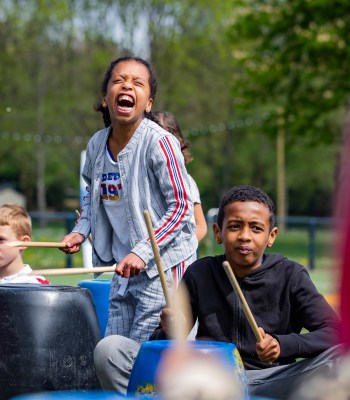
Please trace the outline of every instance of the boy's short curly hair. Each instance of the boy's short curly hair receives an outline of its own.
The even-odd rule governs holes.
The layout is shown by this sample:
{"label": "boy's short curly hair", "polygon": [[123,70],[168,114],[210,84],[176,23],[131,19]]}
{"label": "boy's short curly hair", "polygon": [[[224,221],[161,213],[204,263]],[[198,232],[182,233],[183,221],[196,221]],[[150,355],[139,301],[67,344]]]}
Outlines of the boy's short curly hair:
{"label": "boy's short curly hair", "polygon": [[257,202],[265,205],[269,209],[270,219],[270,230],[272,230],[275,225],[275,207],[273,202],[269,196],[261,189],[251,185],[241,185],[233,187],[226,193],[222,199],[220,204],[217,219],[217,223],[221,230],[222,228],[224,218],[225,208],[227,205],[237,201],[238,202]]}
{"label": "boy's short curly hair", "polygon": [[5,204],[0,207],[0,226],[9,226],[13,231],[18,239],[25,235],[31,236],[32,232],[32,224],[31,219],[24,207],[14,204]]}

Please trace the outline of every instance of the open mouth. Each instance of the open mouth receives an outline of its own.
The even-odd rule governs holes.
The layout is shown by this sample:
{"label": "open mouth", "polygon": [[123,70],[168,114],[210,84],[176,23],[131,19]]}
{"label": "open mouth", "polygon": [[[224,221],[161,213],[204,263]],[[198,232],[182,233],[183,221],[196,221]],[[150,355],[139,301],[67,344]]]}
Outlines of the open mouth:
{"label": "open mouth", "polygon": [[134,107],[135,103],[134,98],[128,95],[123,94],[119,96],[117,100],[117,107],[119,112],[126,113],[130,112]]}

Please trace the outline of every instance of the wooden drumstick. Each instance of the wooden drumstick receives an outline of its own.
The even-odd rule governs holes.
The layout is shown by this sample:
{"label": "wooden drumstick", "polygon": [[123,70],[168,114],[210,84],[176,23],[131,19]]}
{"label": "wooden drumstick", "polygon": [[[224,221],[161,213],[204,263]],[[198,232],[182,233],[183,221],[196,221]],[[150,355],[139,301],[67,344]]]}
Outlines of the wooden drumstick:
{"label": "wooden drumstick", "polygon": [[30,275],[36,274],[48,276],[69,275],[79,274],[92,273],[94,273],[115,272],[115,269],[116,265],[112,266],[103,266],[99,267],[83,268],[61,268],[47,269],[33,270]]}
{"label": "wooden drumstick", "polygon": [[37,247],[56,248],[63,248],[67,247],[67,243],[63,242],[40,242],[22,241],[15,241],[11,242],[7,242],[6,245],[10,247]]}
{"label": "wooden drumstick", "polygon": [[153,251],[158,272],[160,278],[163,291],[167,306],[170,307],[171,302],[170,298],[169,291],[166,280],[164,270],[162,263],[158,246],[156,242],[155,236],[150,216],[148,210],[144,210],[144,217],[146,224],[149,236]]}
{"label": "wooden drumstick", "polygon": [[248,304],[247,303],[242,291],[239,285],[232,269],[228,261],[224,261],[222,264],[231,283],[235,291],[241,302],[243,310],[253,331],[257,341],[258,342],[262,341],[262,336],[258,328],[258,326],[250,309]]}
{"label": "wooden drumstick", "polygon": [[176,290],[173,297],[172,303],[174,315],[174,320],[171,327],[172,333],[172,337],[177,341],[177,345],[183,346],[187,346],[187,337],[193,326],[193,320],[192,313],[188,291],[185,285],[179,285]]}

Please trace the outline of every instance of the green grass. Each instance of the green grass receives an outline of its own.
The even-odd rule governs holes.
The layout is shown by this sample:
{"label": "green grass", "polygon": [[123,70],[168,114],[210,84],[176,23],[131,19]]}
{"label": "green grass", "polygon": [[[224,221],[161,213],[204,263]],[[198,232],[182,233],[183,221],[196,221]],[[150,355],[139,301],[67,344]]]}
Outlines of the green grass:
{"label": "green grass", "polygon": [[[73,286],[77,286],[79,282],[83,281],[84,280],[89,280],[94,279],[93,274],[79,274],[77,275],[72,275],[52,276],[48,276],[47,279],[53,284],[68,285]],[[112,278],[112,274],[108,273],[99,276],[97,279],[110,279]]]}
{"label": "green grass", "polygon": [[[81,252],[68,256],[60,250],[55,248],[28,248],[24,253],[23,258],[26,263],[30,264],[33,269],[54,268],[61,268],[66,267],[70,256],[71,266],[78,267],[83,267],[83,261]],[[67,230],[64,222],[55,220],[51,221],[47,221],[44,227],[41,227],[37,220],[33,225],[32,241],[47,241],[60,242],[67,233]]]}
{"label": "green grass", "polygon": [[[24,263],[29,264],[34,270],[41,269],[64,268],[68,265],[72,267],[83,267],[83,261],[81,252],[68,256],[60,250],[56,248],[27,248],[23,254],[23,259]],[[49,221],[45,227],[41,227],[37,224],[33,224],[33,230],[32,241],[51,241],[60,242],[67,233],[66,227],[63,224],[56,221]],[[84,279],[93,279],[93,274],[83,274],[79,275],[52,276],[46,278],[53,284],[75,285],[80,281]]]}

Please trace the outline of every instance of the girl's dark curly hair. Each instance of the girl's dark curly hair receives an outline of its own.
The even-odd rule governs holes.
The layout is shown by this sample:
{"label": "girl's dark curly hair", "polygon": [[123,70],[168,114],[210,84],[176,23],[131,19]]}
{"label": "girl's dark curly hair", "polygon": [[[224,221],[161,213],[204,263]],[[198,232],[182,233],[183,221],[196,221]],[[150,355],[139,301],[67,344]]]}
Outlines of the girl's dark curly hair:
{"label": "girl's dark curly hair", "polygon": [[[102,95],[106,95],[108,83],[111,77],[112,72],[115,66],[120,63],[126,61],[135,61],[140,63],[144,65],[147,69],[149,74],[150,98],[155,99],[157,91],[157,82],[155,74],[153,70],[148,62],[138,57],[126,56],[128,57],[121,57],[116,59],[111,62],[108,68],[102,81],[101,87],[101,91]],[[111,125],[111,120],[108,108],[102,106],[102,102],[98,102],[94,107],[95,111],[101,112],[105,126],[107,127]],[[152,113],[153,112],[145,113],[145,117],[157,122]]]}
{"label": "girl's dark curly hair", "polygon": [[181,146],[181,150],[183,154],[185,160],[185,164],[188,164],[193,158],[191,154],[189,149],[190,145],[190,142],[186,140],[182,132],[179,124],[177,120],[174,115],[170,112],[164,111],[158,111],[153,113],[156,122],[160,125],[166,130],[174,135],[179,141]]}

